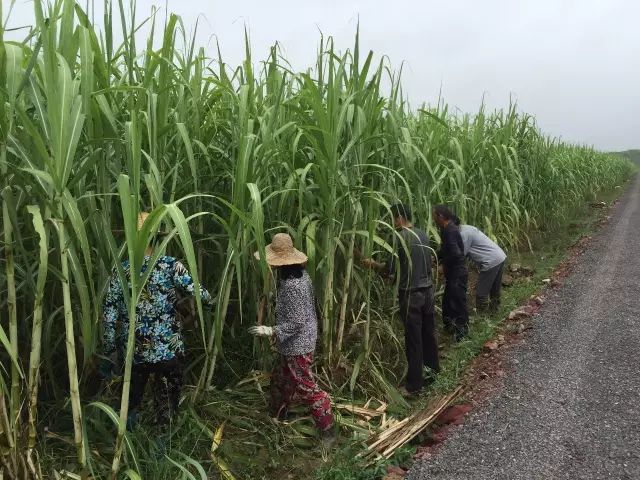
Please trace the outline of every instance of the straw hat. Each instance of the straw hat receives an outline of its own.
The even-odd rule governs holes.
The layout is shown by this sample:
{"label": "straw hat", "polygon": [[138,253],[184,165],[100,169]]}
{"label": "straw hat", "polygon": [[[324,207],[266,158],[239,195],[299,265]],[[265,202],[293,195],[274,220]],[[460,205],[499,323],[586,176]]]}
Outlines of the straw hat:
{"label": "straw hat", "polygon": [[[142,212],[138,214],[137,226],[137,230],[140,231],[150,214],[149,212]],[[169,232],[165,229],[164,228],[160,228],[160,229],[157,233],[157,235],[163,236],[164,235],[168,235]]]}
{"label": "straw hat", "polygon": [[148,212],[141,212],[140,214],[139,212],[137,223],[137,230],[139,231],[142,229],[143,225],[147,218],[148,218],[149,214]]}
{"label": "straw hat", "polygon": [[[266,246],[266,262],[271,266],[276,267],[290,265],[304,264],[309,259],[305,254],[294,248],[292,239],[287,233],[279,233],[274,236],[271,244]],[[260,255],[258,251],[253,255],[258,259],[260,259]]]}

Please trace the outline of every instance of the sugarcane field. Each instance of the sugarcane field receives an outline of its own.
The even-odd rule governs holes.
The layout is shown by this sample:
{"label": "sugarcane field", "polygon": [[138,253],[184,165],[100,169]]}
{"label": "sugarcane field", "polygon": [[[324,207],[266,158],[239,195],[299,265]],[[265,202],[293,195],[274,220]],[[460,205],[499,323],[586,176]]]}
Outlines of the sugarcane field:
{"label": "sugarcane field", "polygon": [[0,480],[207,480],[639,479],[640,475],[640,388],[636,359],[640,344],[640,190],[638,138],[640,108],[637,20],[640,6],[623,0],[571,2],[353,2],[156,2],[152,0],[1,0],[0,15]]}

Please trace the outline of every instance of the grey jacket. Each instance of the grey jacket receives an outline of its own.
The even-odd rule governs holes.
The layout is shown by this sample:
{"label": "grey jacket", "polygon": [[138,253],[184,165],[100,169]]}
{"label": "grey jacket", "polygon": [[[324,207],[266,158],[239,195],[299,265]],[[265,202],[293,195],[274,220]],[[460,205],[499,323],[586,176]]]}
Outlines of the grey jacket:
{"label": "grey jacket", "polygon": [[317,319],[315,307],[315,301],[312,282],[308,274],[305,270],[302,277],[282,279],[278,281],[276,297],[276,324],[274,328],[277,344],[277,348],[280,353],[287,356],[301,355],[314,352],[317,338]]}
{"label": "grey jacket", "polygon": [[499,265],[506,260],[506,255],[502,249],[482,232],[474,226],[468,225],[461,225],[460,232],[464,245],[464,253],[479,267],[480,271],[486,271]]}

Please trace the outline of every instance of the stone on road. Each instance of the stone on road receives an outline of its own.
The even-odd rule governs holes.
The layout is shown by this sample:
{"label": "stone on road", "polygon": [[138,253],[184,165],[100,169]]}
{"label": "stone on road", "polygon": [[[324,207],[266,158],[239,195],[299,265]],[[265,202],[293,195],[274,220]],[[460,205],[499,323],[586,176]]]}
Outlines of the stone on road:
{"label": "stone on road", "polygon": [[409,480],[444,479],[640,479],[640,176],[612,212],[610,223],[598,233],[563,286],[550,294],[535,321],[535,328],[525,342],[514,350],[513,370],[506,376],[504,388],[469,417],[465,424],[457,429],[434,456],[417,461],[406,475]]}

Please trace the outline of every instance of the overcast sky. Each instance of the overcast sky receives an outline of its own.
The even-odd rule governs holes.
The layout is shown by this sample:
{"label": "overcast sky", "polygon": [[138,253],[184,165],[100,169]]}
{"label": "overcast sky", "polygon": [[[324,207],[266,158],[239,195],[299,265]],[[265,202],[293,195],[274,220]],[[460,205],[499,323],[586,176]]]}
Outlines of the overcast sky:
{"label": "overcast sky", "polygon": [[[640,147],[640,2],[635,0],[399,0],[388,1],[368,0],[234,0],[168,0],[169,10],[182,16],[187,29],[192,29],[200,17],[198,40],[212,55],[215,51],[212,37],[218,38],[226,63],[236,66],[243,58],[243,31],[245,24],[250,32],[254,59],[261,60],[267,56],[269,46],[278,40],[295,69],[307,68],[314,63],[320,32],[334,37],[339,49],[351,48],[358,18],[361,31],[361,50],[388,56],[395,68],[405,62],[403,77],[404,91],[413,106],[419,106],[422,102],[435,103],[441,87],[445,101],[464,112],[476,112],[483,96],[490,107],[505,107],[513,95],[522,110],[535,115],[541,128],[550,135],[608,150],[620,150]],[[32,24],[32,3],[27,0],[17,0],[9,26]],[[138,0],[138,17],[147,16],[153,4],[164,5],[156,0]]]}

